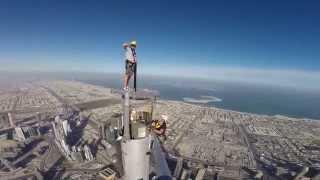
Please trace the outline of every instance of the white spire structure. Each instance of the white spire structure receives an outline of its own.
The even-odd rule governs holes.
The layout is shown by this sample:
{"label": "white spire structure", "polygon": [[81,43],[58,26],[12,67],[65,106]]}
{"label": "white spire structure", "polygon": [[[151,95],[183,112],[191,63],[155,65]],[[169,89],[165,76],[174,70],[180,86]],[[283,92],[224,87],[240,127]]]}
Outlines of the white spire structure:
{"label": "white spire structure", "polygon": [[130,124],[130,108],[129,91],[124,91],[123,114],[123,124],[124,132],[121,144],[122,153],[122,157],[124,173],[124,180],[141,179],[149,179],[150,169],[150,147],[151,137],[146,132],[144,137],[140,137],[134,138],[131,135],[132,130],[129,128],[134,128]]}

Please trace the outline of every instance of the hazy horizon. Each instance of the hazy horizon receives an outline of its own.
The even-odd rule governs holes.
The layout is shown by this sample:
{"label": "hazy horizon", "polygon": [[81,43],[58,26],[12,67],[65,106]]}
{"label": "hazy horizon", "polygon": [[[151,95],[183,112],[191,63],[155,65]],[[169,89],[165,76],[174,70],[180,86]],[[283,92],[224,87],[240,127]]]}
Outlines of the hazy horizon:
{"label": "hazy horizon", "polygon": [[[202,105],[211,106],[232,110],[251,113],[269,115],[284,115],[290,117],[316,119],[320,120],[320,113],[317,108],[320,107],[320,91],[305,90],[288,87],[252,83],[248,82],[245,83],[239,82],[204,80],[193,78],[177,78],[161,76],[149,76],[143,75],[138,77],[138,89],[144,88],[158,90],[160,93],[160,98],[166,100],[172,100],[196,102],[201,102],[205,101],[205,103],[197,103]],[[122,87],[122,74],[118,73],[109,74],[105,73],[81,73],[77,72],[43,73],[7,73],[6,77],[2,71],[0,78],[0,90],[5,88],[2,82],[6,81],[10,84],[19,84],[24,82],[28,82],[48,80],[73,80],[100,86],[119,89]]]}
{"label": "hazy horizon", "polygon": [[[311,74],[299,71],[285,71],[287,72],[269,70],[253,71],[242,69],[236,69],[234,72],[231,68],[224,71],[223,69],[212,69],[217,71],[211,73],[211,77],[207,76],[198,76],[205,71],[201,71],[196,75],[189,75],[171,74],[169,69],[166,67],[166,74],[159,74],[140,72],[138,76],[141,80],[148,77],[171,78],[201,81],[212,82],[220,82],[250,84],[261,86],[261,85],[265,86],[287,88],[293,88],[299,91],[311,91],[311,92],[320,90],[320,84],[314,82],[320,82],[320,73],[315,72]],[[0,71],[2,75],[0,79],[6,78],[6,74],[9,75],[16,75],[20,74],[33,75],[38,75],[42,74],[55,76],[61,74],[78,75],[82,74],[93,75],[95,74],[103,76],[106,75],[118,76],[120,83],[122,78],[123,74],[122,72],[92,72],[70,71],[37,71],[22,71],[18,72],[14,71]],[[277,82],[272,81],[279,76],[283,78],[279,84],[279,78]],[[265,76],[270,78],[263,77]]]}
{"label": "hazy horizon", "polygon": [[137,52],[139,64],[138,74],[182,77],[249,83],[265,84],[275,86],[286,86],[294,88],[320,90],[320,47],[318,43],[320,39],[320,25],[318,21],[320,14],[318,10],[319,2],[315,1],[306,2],[293,1],[288,2],[247,0],[241,1],[203,1],[195,3],[187,0],[182,3],[178,1],[140,1],[133,3],[129,1],[96,2],[90,3],[83,1],[71,2],[41,1],[35,0],[24,2],[4,0],[0,2],[0,19],[2,27],[0,31],[0,71],[70,71],[74,72],[123,73],[123,54],[122,43],[134,40],[138,43]]}

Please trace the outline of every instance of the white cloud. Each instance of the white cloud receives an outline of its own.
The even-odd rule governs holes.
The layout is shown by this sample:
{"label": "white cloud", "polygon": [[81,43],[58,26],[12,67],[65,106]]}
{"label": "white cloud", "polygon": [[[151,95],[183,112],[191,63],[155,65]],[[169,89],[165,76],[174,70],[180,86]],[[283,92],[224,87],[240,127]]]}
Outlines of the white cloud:
{"label": "white cloud", "polygon": [[267,69],[236,67],[214,66],[198,67],[182,65],[178,67],[158,65],[154,65],[147,67],[142,67],[143,74],[149,74],[171,76],[180,76],[193,78],[197,78],[227,81],[255,83],[282,86],[287,86],[295,88],[312,89],[320,89],[320,72],[316,72],[297,70],[270,69]]}
{"label": "white cloud", "polygon": [[[211,80],[231,81],[236,82],[256,83],[280,86],[287,86],[295,88],[304,89],[320,90],[320,72],[316,72],[297,70],[273,69],[252,68],[219,66],[193,66],[185,64],[165,65],[142,63],[144,64],[139,64],[139,73],[144,74],[159,75],[180,77],[193,78],[199,78]],[[123,64],[119,61],[113,61],[110,59],[104,58],[98,63],[97,61],[88,59],[86,60],[82,60],[72,57],[66,59],[65,57],[45,57],[31,60],[20,61],[12,59],[0,59],[1,64],[0,71],[47,71],[69,71],[92,72],[113,72],[111,73],[123,72]]]}
{"label": "white cloud", "polygon": [[106,58],[98,62],[94,59],[89,59],[89,58],[85,60],[80,58],[71,57],[65,58],[67,57],[48,57],[39,57],[31,59],[24,59],[20,58],[19,60],[14,59],[4,58],[0,59],[1,66],[0,67],[0,71],[25,72],[35,71],[40,72],[64,71],[68,72],[68,71],[91,72],[116,72],[117,70],[122,68],[120,64],[117,64]]}

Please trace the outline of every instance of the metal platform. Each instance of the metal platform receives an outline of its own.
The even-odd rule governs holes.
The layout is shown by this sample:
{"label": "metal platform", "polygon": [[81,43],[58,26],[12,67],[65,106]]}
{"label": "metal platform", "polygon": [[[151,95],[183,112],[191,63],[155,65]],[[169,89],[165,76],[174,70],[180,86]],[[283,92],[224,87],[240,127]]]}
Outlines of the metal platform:
{"label": "metal platform", "polygon": [[[135,89],[130,89],[128,90],[130,99],[137,100],[143,100],[152,99],[160,97],[160,95],[159,91],[155,90],[145,89],[139,89],[136,91],[133,90]],[[124,94],[125,90],[113,89],[111,91],[112,93],[121,95],[122,98],[124,98]]]}

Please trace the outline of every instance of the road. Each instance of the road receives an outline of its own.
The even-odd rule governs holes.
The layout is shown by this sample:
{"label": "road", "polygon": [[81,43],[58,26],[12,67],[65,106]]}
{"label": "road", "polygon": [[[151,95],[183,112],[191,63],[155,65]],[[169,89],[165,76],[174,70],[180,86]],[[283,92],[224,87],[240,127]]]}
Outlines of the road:
{"label": "road", "polygon": [[259,156],[258,153],[255,148],[249,141],[248,135],[243,124],[241,124],[237,127],[239,127],[239,131],[246,144],[248,148],[248,150],[252,153],[249,153],[249,154],[253,160],[255,160],[257,170],[259,170],[263,172],[263,178],[266,180],[275,180],[279,179],[275,177],[270,174],[261,164],[258,160],[259,160]]}
{"label": "road", "polygon": [[61,97],[55,92],[51,89],[47,87],[43,86],[40,86],[46,90],[59,101],[60,104],[61,102],[62,106],[66,106],[71,108],[72,110],[80,112],[80,109],[77,107],[73,105],[68,103],[66,100]]}
{"label": "road", "polygon": [[45,172],[50,170],[55,164],[58,161],[62,158],[62,156],[60,152],[53,139],[54,138],[49,137],[48,141],[49,143],[49,147],[46,153],[43,158],[42,162],[40,164],[40,169]]}

